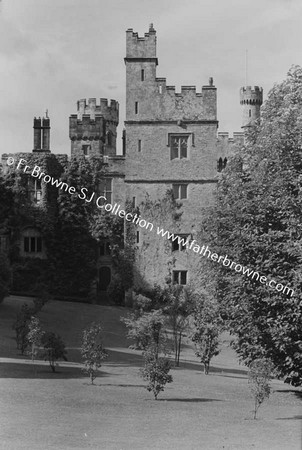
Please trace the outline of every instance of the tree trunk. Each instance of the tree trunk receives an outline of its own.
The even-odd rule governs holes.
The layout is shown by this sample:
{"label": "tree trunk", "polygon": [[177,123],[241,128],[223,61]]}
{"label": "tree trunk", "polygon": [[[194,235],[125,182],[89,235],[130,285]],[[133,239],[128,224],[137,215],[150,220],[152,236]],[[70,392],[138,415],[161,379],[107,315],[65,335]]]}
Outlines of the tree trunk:
{"label": "tree trunk", "polygon": [[207,375],[209,374],[209,361],[205,361],[207,362],[204,362],[204,374]]}

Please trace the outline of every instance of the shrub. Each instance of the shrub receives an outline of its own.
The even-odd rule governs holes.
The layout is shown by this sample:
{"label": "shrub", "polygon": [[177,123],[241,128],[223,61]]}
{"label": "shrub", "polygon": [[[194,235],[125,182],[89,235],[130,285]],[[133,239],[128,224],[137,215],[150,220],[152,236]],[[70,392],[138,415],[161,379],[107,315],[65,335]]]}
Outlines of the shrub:
{"label": "shrub", "polygon": [[172,383],[173,379],[169,372],[171,369],[171,364],[169,360],[165,357],[158,357],[154,351],[150,350],[144,353],[144,367],[140,370],[142,378],[148,382],[146,388],[149,392],[153,392],[156,401],[157,400],[158,394],[162,391],[164,391],[164,388],[167,383]]}
{"label": "shrub", "polygon": [[52,297],[49,292],[47,285],[40,283],[38,284],[37,284],[34,290],[35,295],[37,296],[33,299],[34,307],[34,313],[36,314],[41,311],[44,306],[47,302],[51,300]]}
{"label": "shrub", "polygon": [[272,377],[272,373],[273,367],[272,363],[264,358],[260,358],[255,360],[250,364],[248,376],[250,387],[251,392],[254,398],[254,419],[256,419],[257,412],[259,408],[266,398],[269,398],[270,392],[271,392],[270,381]]}
{"label": "shrub", "polygon": [[101,367],[102,361],[108,357],[108,353],[106,351],[103,347],[102,338],[102,327],[100,323],[92,323],[89,328],[85,329],[83,333],[83,337],[81,349],[82,358],[83,358],[85,367],[83,369],[85,373],[87,373],[90,378],[92,384],[94,384],[94,380],[97,376],[97,372],[99,367]]}
{"label": "shrub", "polygon": [[64,342],[60,336],[52,332],[46,332],[42,338],[42,344],[44,347],[44,351],[43,355],[44,359],[48,361],[52,372],[55,372],[56,367],[58,359],[64,359],[62,360],[67,361],[66,353],[67,354]]}

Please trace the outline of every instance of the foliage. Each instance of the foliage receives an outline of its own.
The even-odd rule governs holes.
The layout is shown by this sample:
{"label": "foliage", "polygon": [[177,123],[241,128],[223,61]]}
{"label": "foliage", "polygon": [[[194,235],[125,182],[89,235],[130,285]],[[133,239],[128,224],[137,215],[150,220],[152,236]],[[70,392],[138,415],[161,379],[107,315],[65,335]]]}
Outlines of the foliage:
{"label": "foliage", "polygon": [[209,373],[210,363],[213,357],[218,355],[220,351],[219,346],[220,344],[219,337],[222,330],[223,323],[220,317],[218,308],[213,301],[207,299],[203,295],[195,305],[193,316],[194,320],[194,329],[191,338],[195,345],[195,353],[197,357],[199,357],[201,362],[204,366],[204,372],[206,375]]}
{"label": "foliage", "polygon": [[216,207],[205,212],[207,219],[203,224],[204,239],[211,250],[266,277],[291,288],[295,292],[288,291],[280,292],[257,280],[257,274],[254,278],[237,272],[219,263],[208,262],[201,267],[201,272],[207,275],[207,284],[219,302],[230,331],[235,336],[234,345],[240,357],[248,364],[254,359],[264,357],[272,360],[280,376],[285,377],[286,381],[295,385],[302,385],[302,330],[301,326],[302,312],[301,292],[302,282],[301,274],[302,264],[301,252],[302,232],[302,69],[294,66],[290,71],[286,80],[272,89],[262,110],[261,122],[249,132],[246,145],[238,151],[221,175],[217,191]]}
{"label": "foliage", "polygon": [[144,354],[144,367],[140,371],[141,375],[144,380],[148,381],[146,388],[149,392],[153,392],[156,401],[157,400],[158,394],[162,391],[164,391],[164,386],[168,383],[172,383],[173,379],[169,372],[171,369],[171,364],[169,360],[165,357],[159,357],[151,350],[147,350]]}
{"label": "foliage", "polygon": [[9,263],[7,258],[4,254],[0,253],[0,304],[8,294],[9,293],[10,279],[11,275]]}
{"label": "foliage", "polygon": [[44,334],[44,332],[41,328],[40,321],[37,317],[33,316],[31,316],[31,318],[28,324],[28,328],[27,339],[28,342],[31,346],[29,350],[28,351],[29,357],[30,355],[33,363],[34,364],[35,359],[38,354],[40,345],[41,345]]}
{"label": "foliage", "polygon": [[34,293],[35,291],[36,296],[33,300],[34,306],[34,314],[36,314],[40,312],[46,303],[50,301],[52,297],[50,293],[49,294],[49,289],[47,285],[40,283],[41,284],[36,284]]}
{"label": "foliage", "polygon": [[45,360],[48,360],[52,372],[55,372],[56,367],[57,363],[56,362],[60,359],[67,361],[65,344],[60,336],[52,332],[46,332],[42,338],[42,344],[44,348],[43,356]]}
{"label": "foliage", "polygon": [[103,347],[102,338],[102,325],[99,323],[92,323],[89,328],[84,330],[83,335],[81,350],[82,357],[84,361],[84,372],[87,373],[90,378],[92,384],[94,384],[94,381],[97,376],[97,372],[99,367],[101,367],[102,361],[108,357],[108,353],[106,351]]}
{"label": "foliage", "polygon": [[21,350],[21,354],[23,355],[29,344],[28,339],[29,323],[33,314],[33,311],[26,303],[22,305],[21,310],[17,314],[16,320],[13,325],[13,329],[15,330],[16,334],[17,349]]}
{"label": "foliage", "polygon": [[266,398],[270,398],[269,397],[271,391],[270,382],[272,375],[273,366],[271,362],[265,359],[255,359],[250,365],[248,375],[250,387],[251,392],[254,398],[254,419],[256,419],[257,412],[259,408]]}
{"label": "foliage", "polygon": [[147,312],[138,317],[135,313],[130,314],[127,318],[120,319],[126,324],[128,331],[127,338],[136,340],[134,348],[146,351],[147,349],[152,348],[157,355],[161,352],[167,352],[167,335],[165,326],[166,322],[166,318],[161,311],[157,310],[158,311]]}

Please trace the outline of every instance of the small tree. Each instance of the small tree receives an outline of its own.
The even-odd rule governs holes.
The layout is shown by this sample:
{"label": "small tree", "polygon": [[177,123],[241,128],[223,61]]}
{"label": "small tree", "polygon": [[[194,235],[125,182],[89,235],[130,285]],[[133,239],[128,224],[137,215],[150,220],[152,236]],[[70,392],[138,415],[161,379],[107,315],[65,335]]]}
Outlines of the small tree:
{"label": "small tree", "polygon": [[248,376],[250,387],[251,392],[254,398],[254,418],[255,420],[259,408],[266,398],[269,398],[270,392],[271,392],[270,381],[272,377],[272,371],[273,367],[272,363],[264,358],[260,358],[255,360],[250,364]]}
{"label": "small tree", "polygon": [[60,336],[52,332],[46,332],[42,339],[42,343],[44,347],[44,351],[43,355],[44,359],[48,361],[52,372],[55,372],[56,367],[58,359],[64,359],[62,360],[67,361],[65,344]]}
{"label": "small tree", "polygon": [[204,298],[201,298],[197,304],[194,311],[194,331],[191,338],[195,345],[195,355],[200,358],[201,362],[204,366],[204,374],[208,375],[210,367],[210,362],[213,357],[218,355],[220,351],[219,346],[220,343],[219,336],[222,330],[222,322],[219,315],[218,310],[214,303],[212,303]]}
{"label": "small tree", "polygon": [[33,316],[31,316],[31,318],[28,324],[28,329],[27,340],[31,347],[28,351],[29,356],[31,356],[32,362],[34,366],[34,361],[38,353],[44,333],[41,328],[40,321],[37,317]]}
{"label": "small tree", "polygon": [[102,361],[108,357],[108,353],[106,351],[103,347],[102,338],[102,327],[100,323],[92,323],[89,328],[85,329],[83,333],[83,337],[81,349],[82,358],[83,358],[85,367],[83,368],[84,372],[87,373],[90,378],[92,384],[94,384],[94,380],[97,376],[98,369],[101,365]]}
{"label": "small tree", "polygon": [[168,383],[172,383],[173,379],[169,372],[171,369],[171,362],[165,357],[159,357],[152,349],[148,349],[144,354],[144,366],[141,370],[141,375],[144,380],[148,381],[146,388],[149,392],[153,392],[156,401],[158,396],[159,392],[164,391],[164,386]]}
{"label": "small tree", "polygon": [[17,350],[21,350],[21,354],[23,355],[29,344],[27,336],[29,331],[28,325],[34,312],[26,303],[22,305],[21,310],[17,314],[16,320],[13,326],[14,331],[15,329],[16,334]]}

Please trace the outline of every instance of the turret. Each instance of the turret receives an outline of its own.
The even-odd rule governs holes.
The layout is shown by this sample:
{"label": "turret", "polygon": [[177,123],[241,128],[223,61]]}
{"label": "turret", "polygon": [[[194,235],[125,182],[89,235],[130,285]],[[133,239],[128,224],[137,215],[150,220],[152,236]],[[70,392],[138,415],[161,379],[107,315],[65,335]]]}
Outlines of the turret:
{"label": "turret", "polygon": [[86,155],[84,156],[99,155],[103,155],[116,156],[116,144],[117,128],[119,120],[119,105],[117,101],[113,100],[109,103],[107,99],[101,97],[99,105],[94,97],[87,100],[83,98],[77,102],[77,114],[70,115],[69,124],[69,136],[71,140],[71,155],[74,156]]}
{"label": "turret", "polygon": [[242,128],[250,127],[254,125],[256,120],[260,118],[260,108],[263,102],[263,91],[262,87],[257,86],[251,87],[252,86],[248,86],[240,88],[240,103],[243,108],[242,123]]}

